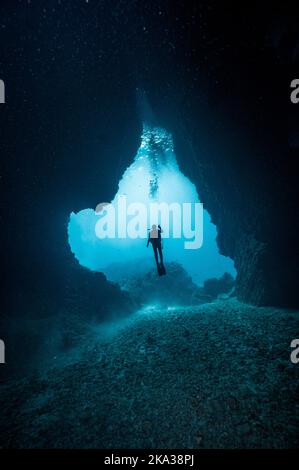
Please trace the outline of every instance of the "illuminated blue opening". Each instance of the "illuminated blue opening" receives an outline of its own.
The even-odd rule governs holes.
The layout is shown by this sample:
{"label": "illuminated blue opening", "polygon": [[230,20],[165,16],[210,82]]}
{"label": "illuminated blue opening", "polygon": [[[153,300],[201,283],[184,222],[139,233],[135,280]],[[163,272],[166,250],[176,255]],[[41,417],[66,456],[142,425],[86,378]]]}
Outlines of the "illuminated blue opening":
{"label": "illuminated blue opening", "polygon": [[[189,203],[193,205],[200,202],[195,186],[179,169],[173,147],[172,134],[161,128],[144,124],[140,147],[132,163],[127,169],[120,180],[118,190],[110,206],[118,217],[117,208],[118,198],[125,198],[127,206],[133,203],[138,203],[148,208],[154,202],[158,204]],[[115,280],[120,271],[131,273],[146,271],[151,268],[155,268],[155,263],[151,247],[146,248],[147,234],[142,237],[132,238],[121,238],[117,232],[115,238],[99,238],[97,230],[99,220],[110,212],[105,210],[105,206],[101,206],[102,212],[89,208],[76,213],[71,212],[68,227],[69,244],[73,253],[81,265],[95,271],[104,272],[109,279]],[[163,250],[165,262],[178,261],[191,276],[194,282],[201,285],[206,278],[219,277],[225,272],[236,274],[232,259],[219,254],[216,239],[217,234],[216,227],[211,221],[208,211],[203,210],[203,245],[198,249],[185,249],[184,238],[173,238],[173,225],[178,221],[173,218],[180,216],[173,213],[169,228],[170,238],[163,239]]]}

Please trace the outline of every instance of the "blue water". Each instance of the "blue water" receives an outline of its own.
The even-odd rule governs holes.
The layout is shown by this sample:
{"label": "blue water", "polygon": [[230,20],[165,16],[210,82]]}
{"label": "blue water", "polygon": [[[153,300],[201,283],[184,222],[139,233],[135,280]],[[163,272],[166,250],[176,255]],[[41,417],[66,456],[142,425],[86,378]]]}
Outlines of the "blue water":
{"label": "blue water", "polygon": [[[195,213],[199,214],[193,207],[200,202],[195,186],[179,169],[176,158],[171,134],[164,129],[144,124],[141,140],[141,144],[133,161],[122,176],[119,182],[118,190],[110,206],[103,207],[98,204],[107,201],[95,201],[95,207],[83,209],[77,213],[71,212],[68,227],[68,237],[71,250],[81,265],[95,271],[104,272],[108,278],[113,279],[119,270],[141,272],[155,266],[151,247],[146,248],[147,231],[150,227],[149,208],[152,203],[182,204],[187,203],[192,204],[190,211],[191,217],[189,221],[195,227]],[[163,243],[164,260],[180,262],[196,283],[200,285],[206,278],[219,277],[225,272],[236,274],[233,262],[230,258],[220,255],[216,242],[217,232],[216,226],[212,222],[208,212],[203,209],[203,215],[199,230],[196,230],[196,238],[200,238],[199,231],[202,235],[202,245],[197,249],[186,249],[186,238],[173,238],[174,226],[178,219],[182,220],[182,216],[174,213],[170,219],[169,227],[160,218],[153,222],[161,224],[165,234],[169,230],[170,238],[164,238]],[[118,206],[120,200],[126,201],[126,207],[133,203],[139,207],[146,208],[148,214],[131,214],[123,224],[119,231],[119,217],[115,227],[110,226],[111,217],[125,215],[120,213]],[[126,222],[131,226],[126,228],[134,232],[136,238],[123,238]],[[115,238],[99,238],[101,224],[102,234],[104,229],[110,236],[116,234]],[[145,221],[141,230],[140,217]]]}

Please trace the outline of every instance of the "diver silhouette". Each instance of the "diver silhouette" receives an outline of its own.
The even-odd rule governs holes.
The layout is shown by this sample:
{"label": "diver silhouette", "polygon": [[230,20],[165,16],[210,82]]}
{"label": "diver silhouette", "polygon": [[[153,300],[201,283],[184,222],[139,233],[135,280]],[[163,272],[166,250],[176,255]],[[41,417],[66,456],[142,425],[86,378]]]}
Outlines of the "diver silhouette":
{"label": "diver silhouette", "polygon": [[[158,230],[156,225],[154,224],[153,224],[151,229],[149,232],[147,247],[149,246],[149,243],[151,243],[153,248],[157,269],[159,276],[165,275],[166,273],[165,267],[163,263],[162,243],[161,234],[163,231],[160,225],[158,225]],[[159,253],[160,261],[159,263],[158,254]]]}

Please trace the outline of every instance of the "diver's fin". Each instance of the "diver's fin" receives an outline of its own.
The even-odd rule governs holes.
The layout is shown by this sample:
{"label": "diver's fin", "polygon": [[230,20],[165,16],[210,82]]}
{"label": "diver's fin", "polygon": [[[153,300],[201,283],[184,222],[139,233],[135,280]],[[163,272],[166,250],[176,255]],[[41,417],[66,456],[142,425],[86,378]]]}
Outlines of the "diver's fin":
{"label": "diver's fin", "polygon": [[163,263],[161,263],[160,266],[160,272],[161,274],[159,275],[166,275],[166,271],[165,267]]}

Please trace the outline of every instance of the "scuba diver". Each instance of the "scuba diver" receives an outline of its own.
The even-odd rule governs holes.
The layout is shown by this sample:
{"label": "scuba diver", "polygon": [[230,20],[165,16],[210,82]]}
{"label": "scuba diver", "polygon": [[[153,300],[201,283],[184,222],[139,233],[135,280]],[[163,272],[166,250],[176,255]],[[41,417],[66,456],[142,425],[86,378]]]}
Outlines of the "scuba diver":
{"label": "scuba diver", "polygon": [[[154,251],[155,260],[156,260],[157,269],[159,276],[165,275],[166,271],[163,262],[162,244],[161,233],[163,233],[163,231],[160,225],[158,225],[158,230],[156,225],[154,224],[153,224],[151,229],[149,232],[147,247],[149,246],[149,243],[151,243]],[[160,261],[159,263],[158,254],[159,253]]]}

